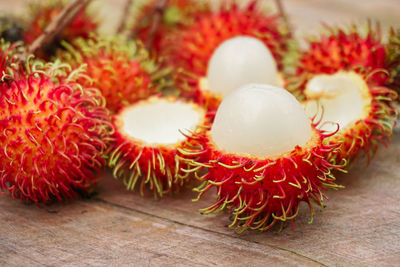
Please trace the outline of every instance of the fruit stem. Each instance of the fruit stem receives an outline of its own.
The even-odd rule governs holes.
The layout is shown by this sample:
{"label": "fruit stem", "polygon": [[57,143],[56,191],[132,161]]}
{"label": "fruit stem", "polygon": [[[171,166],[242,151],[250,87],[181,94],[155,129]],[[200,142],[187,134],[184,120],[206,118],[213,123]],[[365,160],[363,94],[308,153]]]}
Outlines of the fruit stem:
{"label": "fruit stem", "polygon": [[52,22],[46,27],[41,35],[35,39],[32,43],[26,50],[24,54],[20,57],[20,61],[26,61],[28,55],[33,54],[39,49],[52,41],[63,29],[69,25],[80,11],[84,9],[88,5],[91,0],[73,0],[68,3]]}
{"label": "fruit stem", "polygon": [[130,12],[130,8],[133,2],[133,0],[127,0],[125,4],[123,13],[119,26],[117,30],[117,33],[121,34],[122,33],[126,30],[126,28],[128,17]]}
{"label": "fruit stem", "polygon": [[276,5],[278,9],[279,15],[283,20],[285,24],[288,31],[288,36],[291,37],[293,36],[292,33],[291,25],[288,17],[284,7],[281,0],[275,0]]}

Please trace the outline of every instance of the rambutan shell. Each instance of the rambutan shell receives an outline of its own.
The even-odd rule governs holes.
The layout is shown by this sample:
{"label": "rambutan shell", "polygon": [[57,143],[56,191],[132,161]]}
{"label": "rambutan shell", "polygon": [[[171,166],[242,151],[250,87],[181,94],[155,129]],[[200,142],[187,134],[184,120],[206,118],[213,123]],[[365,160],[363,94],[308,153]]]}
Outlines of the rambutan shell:
{"label": "rambutan shell", "polygon": [[77,67],[86,63],[86,74],[90,79],[84,78],[79,81],[86,87],[91,86],[99,88],[106,100],[107,106],[112,113],[116,113],[123,107],[160,92],[173,84],[169,79],[169,70],[161,67],[160,64],[150,57],[147,51],[143,48],[141,44],[133,41],[127,41],[122,38],[116,37],[101,37],[93,35],[90,40],[80,39],[75,40],[72,45],[64,44],[68,50],[59,55],[72,66]]}
{"label": "rambutan shell", "polygon": [[76,197],[81,193],[87,194],[93,190],[98,180],[97,174],[105,167],[104,153],[109,142],[112,128],[108,111],[104,107],[104,100],[96,89],[88,89],[82,90],[81,86],[72,81],[59,83],[54,82],[56,77],[43,71],[26,73],[21,69],[2,77],[4,81],[7,76],[7,82],[1,83],[0,106],[0,123],[1,165],[0,186],[3,191],[9,191],[12,197],[39,203],[48,203],[56,200],[60,201]]}
{"label": "rambutan shell", "polygon": [[[142,140],[131,136],[127,132],[123,130],[124,124],[122,117],[125,111],[139,105],[145,105],[161,101],[185,103],[180,101],[174,97],[165,98],[151,97],[152,98],[136,103],[136,104],[121,110],[118,114],[114,116],[113,123],[116,130],[113,136],[114,142],[112,146],[109,150],[109,167],[113,169],[113,173],[115,177],[121,179],[124,183],[128,190],[134,190],[138,185],[140,192],[143,196],[146,188],[153,192],[155,197],[161,197],[166,194],[176,192],[186,183],[190,181],[190,177],[186,170],[190,167],[185,161],[193,157],[183,155],[179,152],[179,148],[183,147],[191,134],[190,132],[181,137],[184,138],[176,143],[161,144],[163,143],[154,143],[150,144]],[[205,110],[199,106],[193,103],[187,103],[199,116],[198,125],[206,124],[207,119],[205,115]],[[197,132],[201,132],[202,128],[196,128],[192,131]],[[178,118],[167,118],[173,120]]]}
{"label": "rambutan shell", "polygon": [[[313,202],[323,207],[323,201],[326,197],[323,192],[326,188],[341,188],[335,184],[335,179],[331,172],[333,168],[339,170],[341,166],[333,165],[324,158],[329,153],[334,153],[335,146],[322,144],[327,135],[314,128],[312,139],[302,148],[297,146],[293,151],[277,156],[269,158],[260,158],[228,153],[217,148],[208,134],[198,135],[189,140],[191,145],[181,149],[181,154],[196,155],[197,159],[190,161],[192,168],[199,180],[203,182],[201,186],[195,189],[199,193],[198,199],[213,188],[217,190],[217,197],[214,204],[200,211],[205,214],[214,213],[227,209],[233,220],[230,227],[237,226],[239,232],[249,229],[265,231],[278,223],[284,224],[293,221],[298,214],[300,202],[305,202],[309,205],[311,213],[311,222],[314,213]],[[204,168],[209,169],[205,174],[200,174]]]}

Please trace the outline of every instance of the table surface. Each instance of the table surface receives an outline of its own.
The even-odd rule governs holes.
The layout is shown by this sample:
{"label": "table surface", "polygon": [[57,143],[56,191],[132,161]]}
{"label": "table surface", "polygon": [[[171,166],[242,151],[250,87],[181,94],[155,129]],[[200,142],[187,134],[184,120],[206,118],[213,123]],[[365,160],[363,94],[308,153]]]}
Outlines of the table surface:
{"label": "table surface", "polygon": [[[381,147],[371,164],[367,168],[364,161],[358,161],[347,175],[338,175],[338,183],[346,186],[345,190],[328,192],[327,206],[323,211],[317,210],[313,224],[308,224],[309,214],[305,205],[301,209],[293,231],[288,227],[279,234],[273,232],[259,233],[251,231],[239,235],[227,227],[229,223],[227,214],[201,216],[197,210],[208,205],[211,195],[196,203],[190,201],[196,195],[188,189],[177,195],[158,200],[148,197],[141,197],[136,193],[126,191],[121,183],[108,174],[103,175],[96,196],[88,200],[77,200],[64,204],[54,204],[40,209],[33,205],[25,205],[5,195],[0,195],[0,266],[79,265],[164,265],[207,266],[211,265],[234,266],[238,265],[255,266],[281,265],[340,266],[354,265],[359,266],[384,265],[388,266],[400,264],[400,153],[400,134],[398,129],[389,148]],[[399,25],[400,4],[398,0],[333,1],[319,0],[285,0],[285,4],[298,35],[315,32],[320,26],[319,22],[348,24],[353,21],[364,21],[368,17],[381,20],[383,26]],[[105,15],[104,21],[114,21],[111,16],[118,17],[123,1],[101,1],[99,13]],[[0,0],[0,10],[22,12],[24,0]],[[110,31],[115,25],[111,24],[104,28]]]}

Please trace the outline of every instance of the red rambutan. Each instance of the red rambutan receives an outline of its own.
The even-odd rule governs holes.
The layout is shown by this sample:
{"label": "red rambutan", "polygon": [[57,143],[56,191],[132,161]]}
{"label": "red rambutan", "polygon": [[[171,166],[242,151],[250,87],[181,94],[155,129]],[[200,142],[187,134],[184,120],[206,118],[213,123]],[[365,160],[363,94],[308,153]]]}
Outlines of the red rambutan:
{"label": "red rambutan", "polygon": [[167,38],[165,46],[169,48],[164,56],[170,64],[178,68],[182,68],[202,77],[206,74],[208,63],[215,49],[224,41],[237,36],[249,36],[254,37],[262,41],[269,49],[277,62],[279,69],[283,68],[283,53],[288,50],[289,35],[286,32],[286,28],[278,16],[264,13],[258,5],[258,1],[252,1],[245,7],[241,8],[235,3],[229,3],[221,7],[219,11],[210,13],[201,14],[193,24],[176,31]]}
{"label": "red rambutan", "polygon": [[121,38],[115,37],[109,38],[92,36],[91,39],[78,39],[70,45],[65,44],[68,51],[60,56],[72,66],[77,67],[83,64],[87,65],[86,75],[91,79],[82,79],[81,83],[86,87],[92,86],[99,88],[106,100],[108,108],[114,113],[123,107],[161,91],[172,84],[167,78],[169,70],[161,68],[156,61],[149,57],[148,53],[140,44],[133,41],[127,41]]}
{"label": "red rambutan", "polygon": [[[395,123],[396,113],[389,103],[397,97],[396,93],[385,86],[389,79],[385,64],[386,53],[379,34],[379,29],[375,31],[369,26],[366,34],[362,34],[354,27],[348,32],[338,29],[330,29],[330,35],[322,35],[320,39],[311,41],[309,49],[301,54],[297,74],[293,77],[294,83],[290,83],[288,87],[295,95],[305,97],[307,113],[311,116],[315,116],[319,105],[323,108],[322,121],[339,123],[340,129],[337,134],[326,140],[326,142],[340,144],[340,152],[329,158],[338,163],[343,163],[351,161],[358,155],[360,151],[364,150],[369,158],[375,153],[378,143],[388,144]],[[326,130],[333,130],[327,122],[320,126]]]}
{"label": "red rambutan", "polygon": [[3,191],[9,191],[12,197],[30,201],[48,203],[55,199],[59,201],[74,197],[79,193],[89,193],[97,182],[97,172],[105,166],[104,155],[112,128],[108,112],[104,106],[104,100],[99,91],[95,89],[82,89],[80,85],[75,82],[72,76],[66,78],[58,79],[62,70],[53,65],[40,69],[36,69],[37,64],[31,64],[28,59],[27,70],[20,69],[14,69],[2,74],[0,86],[0,152],[0,186]]}
{"label": "red rambutan", "polygon": [[223,210],[227,207],[233,219],[231,227],[236,225],[242,232],[248,228],[266,231],[278,222],[284,223],[294,220],[298,213],[300,203],[304,201],[308,204],[313,215],[312,201],[322,206],[325,195],[321,192],[325,188],[340,188],[335,183],[331,170],[340,167],[331,164],[324,158],[327,154],[335,151],[335,145],[324,145],[324,140],[330,135],[315,128],[315,124],[308,119],[300,103],[286,90],[267,85],[251,84],[234,91],[223,100],[218,110],[214,123],[210,132],[196,135],[190,139],[187,146],[180,150],[182,154],[198,157],[189,161],[195,172],[204,167],[209,170],[199,178],[203,183],[197,190],[200,197],[214,187],[217,192],[217,198],[215,203],[201,212],[206,214]]}
{"label": "red rambutan", "polygon": [[[316,74],[333,74],[339,71],[354,71],[363,75],[370,75],[369,82],[373,82],[379,85],[383,85],[388,78],[384,71],[385,67],[385,47],[382,43],[379,26],[375,31],[369,24],[366,34],[360,33],[359,29],[354,25],[348,30],[330,27],[326,27],[327,32],[316,38],[310,38],[309,42],[309,46],[306,51],[302,51],[298,63],[295,78],[289,80],[288,91],[304,90],[307,82]],[[299,92],[295,92],[298,96],[302,97]]]}
{"label": "red rambutan", "polygon": [[202,130],[196,127],[205,123],[205,111],[199,106],[193,103],[179,100],[174,97],[162,98],[156,96],[140,101],[121,110],[113,119],[115,130],[114,143],[110,150],[109,166],[113,169],[114,177],[122,179],[128,190],[133,190],[138,184],[142,195],[146,186],[153,192],[155,197],[160,197],[167,193],[178,190],[184,183],[189,181],[186,169],[190,168],[178,150],[181,146],[182,148],[188,137],[182,132],[191,131],[195,132]]}

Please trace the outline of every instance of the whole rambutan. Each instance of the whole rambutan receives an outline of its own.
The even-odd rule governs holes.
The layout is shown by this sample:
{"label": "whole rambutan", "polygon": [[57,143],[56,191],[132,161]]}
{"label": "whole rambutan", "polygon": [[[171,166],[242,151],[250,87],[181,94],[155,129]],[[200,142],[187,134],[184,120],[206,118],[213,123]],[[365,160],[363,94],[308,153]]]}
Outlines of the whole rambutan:
{"label": "whole rambutan", "polygon": [[174,34],[170,35],[166,41],[165,47],[169,48],[164,56],[170,64],[178,68],[182,68],[202,77],[206,75],[207,67],[210,59],[215,49],[224,41],[237,36],[249,36],[257,38],[263,42],[270,50],[276,61],[279,69],[283,68],[283,55],[288,49],[289,36],[286,31],[286,26],[277,15],[265,14],[258,5],[259,1],[252,1],[246,6],[241,8],[235,3],[225,3],[217,12],[207,13],[198,16],[194,23],[182,29],[177,30]]}
{"label": "whole rambutan", "polygon": [[330,28],[330,35],[322,35],[319,40],[311,40],[308,49],[301,54],[296,75],[293,77],[294,83],[289,83],[288,88],[296,95],[305,100],[308,116],[315,116],[319,106],[323,109],[322,120],[327,123],[320,124],[323,130],[332,130],[336,126],[330,126],[328,122],[339,123],[340,131],[325,141],[334,144],[340,144],[340,153],[336,153],[329,159],[341,164],[349,162],[356,158],[360,151],[364,150],[369,158],[374,154],[379,143],[388,144],[395,123],[396,113],[389,103],[397,97],[396,93],[385,86],[389,79],[385,64],[386,52],[379,33],[379,28],[374,31],[370,25],[364,35],[354,28],[347,32],[343,30]]}
{"label": "whole rambutan", "polygon": [[75,82],[73,77],[60,77],[62,70],[53,65],[40,69],[36,69],[37,65],[27,61],[27,70],[20,68],[11,69],[7,74],[3,73],[0,85],[0,147],[0,186],[3,191],[9,191],[12,197],[39,203],[48,203],[54,200],[60,201],[75,197],[80,193],[89,193],[97,182],[97,174],[105,165],[103,155],[110,140],[109,136],[112,130],[109,114],[104,105],[104,100],[99,91],[95,89],[83,88]]}
{"label": "whole rambutan", "polygon": [[[49,25],[51,21],[55,19],[67,3],[65,0],[39,0],[41,1],[34,0],[29,7],[29,13],[27,23],[28,27],[24,32],[24,40],[26,44],[30,44],[43,33],[45,28]],[[88,38],[90,34],[96,32],[98,27],[98,22],[84,9],[79,12],[69,25],[65,28],[55,37],[54,41],[47,45],[37,52],[38,56],[48,59],[50,56],[54,55],[57,49],[61,48],[61,41],[71,42],[78,37],[84,38]]]}
{"label": "whole rambutan", "polygon": [[132,190],[138,185],[143,195],[145,187],[153,192],[155,197],[161,197],[167,193],[176,191],[184,184],[190,180],[186,171],[189,167],[185,160],[192,157],[185,157],[179,153],[178,149],[183,147],[188,138],[189,131],[197,132],[202,130],[197,126],[204,124],[206,119],[204,110],[198,105],[171,97],[164,98],[155,96],[126,107],[114,116],[113,122],[115,130],[114,143],[110,150],[109,165],[113,170],[115,177],[122,179],[128,190]]}
{"label": "whole rambutan", "polygon": [[[233,220],[231,227],[236,225],[241,231],[251,228],[263,231],[267,230],[279,222],[284,224],[295,219],[298,213],[300,202],[307,202],[313,215],[312,201],[322,206],[325,197],[321,190],[325,188],[337,188],[331,170],[341,167],[329,163],[324,157],[329,153],[333,153],[336,145],[325,145],[324,140],[330,135],[323,131],[316,129],[316,125],[307,117],[300,103],[289,93],[284,89],[262,84],[250,84],[234,91],[223,100],[218,110],[211,131],[196,135],[188,141],[188,145],[181,150],[181,154],[196,155],[196,159],[189,161],[198,178],[204,183],[197,189],[200,197],[212,188],[216,188],[217,198],[214,204],[201,211],[206,214],[221,211],[227,208]],[[203,167],[207,167],[208,171],[204,172]]]}
{"label": "whole rambutan", "polygon": [[[179,30],[186,26],[193,24],[196,20],[196,18],[202,14],[206,14],[212,11],[207,3],[194,0],[166,0],[166,6],[160,24],[154,33],[152,33],[152,25],[154,12],[159,12],[157,9],[158,0],[151,0],[139,8],[139,13],[131,31],[134,33],[135,37],[142,41],[145,45],[151,42],[151,51],[158,55],[163,55],[162,51],[166,49],[164,41],[170,35],[173,30]],[[154,34],[154,36],[150,35]]]}
{"label": "whole rambutan", "polygon": [[149,57],[148,53],[140,44],[133,41],[127,41],[122,38],[116,37],[100,37],[92,36],[91,39],[77,39],[71,45],[65,44],[67,51],[60,54],[61,57],[72,66],[77,67],[83,64],[87,65],[86,75],[91,79],[82,79],[80,82],[86,87],[93,86],[100,89],[101,92],[106,99],[107,107],[114,113],[123,107],[161,91],[171,84],[167,77],[169,70],[161,68],[157,62]]}

